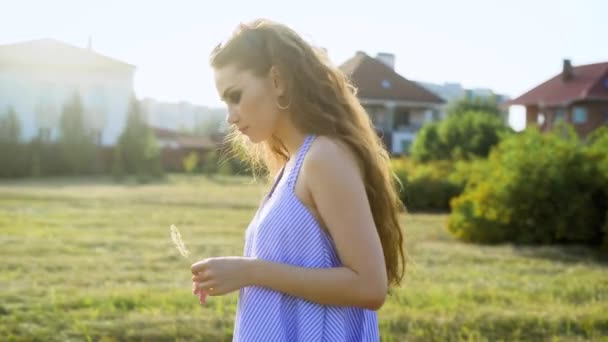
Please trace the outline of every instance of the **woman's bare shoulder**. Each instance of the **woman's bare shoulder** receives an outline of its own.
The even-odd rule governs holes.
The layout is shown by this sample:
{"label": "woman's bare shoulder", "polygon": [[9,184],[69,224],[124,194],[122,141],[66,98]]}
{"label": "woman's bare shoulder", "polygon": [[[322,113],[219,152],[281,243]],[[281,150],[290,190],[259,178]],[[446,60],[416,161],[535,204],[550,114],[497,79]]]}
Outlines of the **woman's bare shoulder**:
{"label": "woman's bare shoulder", "polygon": [[347,175],[360,174],[357,161],[354,154],[350,148],[344,143],[338,139],[325,136],[319,136],[313,142],[304,160],[303,166],[303,170],[307,175],[307,179],[312,179],[317,178],[309,176],[324,176],[339,177]]}
{"label": "woman's bare shoulder", "polygon": [[319,136],[314,140],[304,161],[309,160],[316,164],[317,163],[330,164],[328,165],[337,164],[349,163],[355,161],[354,155],[349,147],[343,142],[336,138],[324,136]]}

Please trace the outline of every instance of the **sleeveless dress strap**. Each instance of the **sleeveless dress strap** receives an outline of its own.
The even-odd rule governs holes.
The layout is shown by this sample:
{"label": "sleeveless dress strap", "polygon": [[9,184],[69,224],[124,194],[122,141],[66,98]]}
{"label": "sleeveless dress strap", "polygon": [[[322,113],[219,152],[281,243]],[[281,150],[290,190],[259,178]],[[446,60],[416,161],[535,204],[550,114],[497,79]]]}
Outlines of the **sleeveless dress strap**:
{"label": "sleeveless dress strap", "polygon": [[314,135],[308,135],[305,139],[303,144],[297,154],[295,164],[292,170],[289,174],[288,181],[287,179],[288,186],[290,190],[294,190],[297,178],[300,172],[303,162],[304,158],[316,136]]}
{"label": "sleeveless dress strap", "polygon": [[281,180],[283,176],[285,169],[285,165],[283,165],[280,170],[275,180],[274,181],[272,186],[266,197],[266,199],[270,198],[276,189],[277,186]]}

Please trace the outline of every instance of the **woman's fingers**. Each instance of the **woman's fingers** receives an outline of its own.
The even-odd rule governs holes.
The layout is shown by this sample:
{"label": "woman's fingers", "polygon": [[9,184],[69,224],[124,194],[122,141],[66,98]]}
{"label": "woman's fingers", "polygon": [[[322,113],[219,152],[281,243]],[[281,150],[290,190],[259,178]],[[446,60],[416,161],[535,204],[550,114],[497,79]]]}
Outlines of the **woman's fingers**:
{"label": "woman's fingers", "polygon": [[203,305],[206,303],[207,292],[199,287],[198,284],[193,282],[193,295],[197,296],[199,299],[200,304]]}
{"label": "woman's fingers", "polygon": [[203,282],[211,280],[211,277],[208,272],[202,272],[192,276],[192,281],[195,282]]}
{"label": "woman's fingers", "polygon": [[198,274],[196,273],[202,272],[207,268],[209,261],[208,259],[203,259],[205,260],[201,260],[191,265],[191,271],[193,275]]}
{"label": "woman's fingers", "polygon": [[218,286],[216,286],[215,282],[211,281],[207,281],[203,282],[196,282],[194,283],[196,288],[199,292],[201,291],[205,291],[206,293],[213,292],[213,290],[209,290],[214,288]]}
{"label": "woman's fingers", "polygon": [[192,285],[193,295],[198,295],[200,293],[200,289],[198,287],[196,282],[193,282]]}

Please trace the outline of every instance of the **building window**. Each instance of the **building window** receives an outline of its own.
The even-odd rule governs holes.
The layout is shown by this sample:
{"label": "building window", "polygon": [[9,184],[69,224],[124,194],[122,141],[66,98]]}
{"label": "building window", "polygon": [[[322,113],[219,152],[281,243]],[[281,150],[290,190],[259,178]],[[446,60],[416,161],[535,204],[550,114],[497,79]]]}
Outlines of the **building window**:
{"label": "building window", "polygon": [[578,106],[573,108],[573,123],[578,124],[582,124],[586,122],[587,120],[587,108]]}
{"label": "building window", "polygon": [[440,113],[438,110],[432,110],[432,121],[437,121],[441,120]]}
{"label": "building window", "polygon": [[410,125],[410,113],[407,111],[396,111],[394,117],[394,129],[398,130],[401,128],[406,127]]}
{"label": "building window", "polygon": [[555,111],[554,120],[554,122],[562,121],[566,121],[566,111],[564,108],[560,108]]}
{"label": "building window", "polygon": [[401,152],[404,154],[409,154],[412,143],[412,141],[410,140],[405,139],[401,141]]}
{"label": "building window", "polygon": [[386,89],[390,88],[391,86],[391,85],[390,81],[386,80],[383,80],[382,83],[382,87]]}
{"label": "building window", "polygon": [[380,126],[384,126],[385,120],[385,112],[382,110],[376,112],[376,124]]}
{"label": "building window", "polygon": [[372,122],[375,127],[383,129],[385,125],[386,119],[386,109],[383,107],[373,106],[369,106],[365,108],[370,117]]}

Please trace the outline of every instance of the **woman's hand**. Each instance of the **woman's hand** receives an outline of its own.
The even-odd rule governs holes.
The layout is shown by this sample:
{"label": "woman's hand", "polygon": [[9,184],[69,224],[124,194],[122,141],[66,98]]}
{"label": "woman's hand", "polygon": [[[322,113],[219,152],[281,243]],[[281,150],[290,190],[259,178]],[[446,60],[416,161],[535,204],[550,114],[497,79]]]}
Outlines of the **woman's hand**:
{"label": "woman's hand", "polygon": [[195,263],[191,266],[192,275],[192,280],[194,284],[194,292],[202,291],[211,296],[220,296],[238,290],[243,287],[250,285],[250,266],[254,258],[231,256],[229,257],[220,257],[203,259]]}

